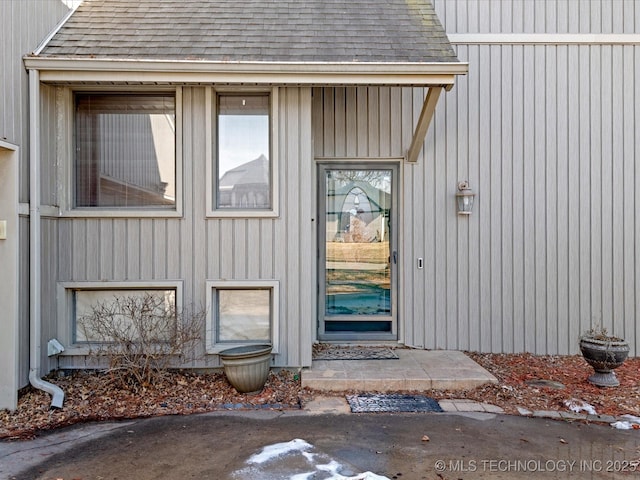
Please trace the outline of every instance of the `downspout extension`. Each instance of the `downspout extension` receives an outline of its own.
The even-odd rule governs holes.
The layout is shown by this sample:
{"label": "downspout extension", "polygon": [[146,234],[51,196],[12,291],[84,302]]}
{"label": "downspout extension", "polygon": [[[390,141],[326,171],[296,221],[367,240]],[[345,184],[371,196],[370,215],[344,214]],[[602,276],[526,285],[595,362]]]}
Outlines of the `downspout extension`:
{"label": "downspout extension", "polygon": [[39,70],[29,70],[29,133],[30,143],[29,156],[30,198],[29,203],[30,247],[30,293],[29,297],[30,315],[30,362],[29,381],[34,388],[44,391],[52,395],[51,408],[62,408],[65,393],[58,386],[42,380],[40,373],[41,349],[41,284],[40,265],[41,261],[40,244],[40,176],[39,123],[40,125],[39,111],[40,99]]}

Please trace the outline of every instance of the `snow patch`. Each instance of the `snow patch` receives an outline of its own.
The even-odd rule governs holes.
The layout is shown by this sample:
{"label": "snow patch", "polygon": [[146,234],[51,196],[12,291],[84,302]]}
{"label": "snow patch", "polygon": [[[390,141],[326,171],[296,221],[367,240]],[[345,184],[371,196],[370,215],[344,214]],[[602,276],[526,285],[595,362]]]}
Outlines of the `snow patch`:
{"label": "snow patch", "polygon": [[234,478],[259,478],[263,480],[279,479],[296,480],[311,480],[317,478],[322,478],[326,480],[389,480],[388,477],[378,475],[369,471],[355,474],[349,468],[322,452],[317,451],[314,446],[301,439],[265,446],[259,453],[252,455],[246,462],[249,466],[234,473]]}
{"label": "snow patch", "polygon": [[248,460],[247,463],[252,464],[261,464],[283,455],[298,451],[299,452],[304,452],[313,446],[301,439],[294,439],[293,441],[280,443],[264,447],[260,453],[252,455]]}
{"label": "snow patch", "polygon": [[612,423],[611,422],[611,426],[617,429],[625,430],[636,429],[640,429],[640,417],[635,416],[626,414],[621,416],[626,420],[622,420]]}
{"label": "snow patch", "polygon": [[566,406],[572,411],[579,414],[582,410],[592,415],[597,415],[595,408],[591,405],[583,401],[575,399],[571,399],[573,400],[568,400],[564,402],[565,406]]}

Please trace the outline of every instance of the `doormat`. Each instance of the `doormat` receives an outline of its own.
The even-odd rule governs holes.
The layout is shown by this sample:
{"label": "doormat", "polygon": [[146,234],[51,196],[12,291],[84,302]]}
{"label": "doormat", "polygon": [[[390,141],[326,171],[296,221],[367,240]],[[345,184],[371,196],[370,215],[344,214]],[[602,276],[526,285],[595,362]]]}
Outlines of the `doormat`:
{"label": "doormat", "polygon": [[367,348],[343,347],[341,348],[329,348],[316,351],[313,352],[313,360],[380,360],[399,359],[396,353],[392,350],[388,348]]}
{"label": "doormat", "polygon": [[364,394],[362,395],[347,395],[346,398],[351,408],[352,413],[400,412],[444,412],[439,404],[435,399],[421,395],[391,394]]}

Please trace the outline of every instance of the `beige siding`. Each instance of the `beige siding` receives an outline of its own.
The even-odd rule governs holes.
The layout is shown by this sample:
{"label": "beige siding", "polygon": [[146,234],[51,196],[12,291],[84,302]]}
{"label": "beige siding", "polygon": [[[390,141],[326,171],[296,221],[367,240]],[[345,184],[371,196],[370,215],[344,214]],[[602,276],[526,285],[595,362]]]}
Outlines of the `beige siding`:
{"label": "beige siding", "polygon": [[[417,165],[404,164],[402,231],[401,335],[406,343],[420,347],[505,352],[576,353],[578,334],[598,322],[631,342],[634,353],[640,340],[635,321],[640,299],[635,292],[640,272],[640,261],[634,254],[640,231],[636,217],[640,199],[634,187],[638,174],[635,166],[640,128],[639,88],[635,76],[640,59],[638,46],[471,46],[458,47],[459,58],[470,62],[470,73],[442,98]],[[316,157],[371,157],[400,155],[409,146],[412,124],[418,117],[425,92],[420,89],[392,89],[389,94],[373,94],[374,88],[314,90],[314,128]],[[468,218],[456,216],[455,191],[457,180],[468,179],[477,194],[475,212]],[[375,113],[387,108],[387,97],[395,98],[385,119]],[[425,258],[424,271],[414,268],[417,257]]]}
{"label": "beige siding", "polygon": [[542,1],[532,0],[432,0],[439,18],[449,33],[522,33],[625,34],[638,33],[640,29],[640,4],[634,0],[546,0]]}
{"label": "beige siding", "polygon": [[22,61],[23,56],[35,50],[39,44],[66,14],[69,10],[61,0],[9,0],[0,2],[0,17],[4,26],[0,31],[0,88],[0,139],[10,142],[21,147],[21,202],[28,202],[28,95],[27,74]]}
{"label": "beige siding", "polygon": [[[574,45],[457,45],[459,59],[470,62],[468,77],[460,78],[454,90],[443,97],[427,141],[426,158],[444,151],[447,164],[460,179],[468,178],[478,194],[476,210],[468,222],[461,220],[447,230],[447,245],[457,242],[457,252],[447,250],[447,263],[459,266],[453,281],[437,269],[432,279],[435,286],[444,283],[458,286],[449,297],[457,298],[458,313],[436,318],[436,331],[451,328],[453,319],[471,324],[470,336],[424,342],[431,347],[546,353],[575,353],[579,333],[597,322],[632,342],[632,353],[636,353],[640,340],[636,325],[640,297],[636,294],[640,265],[635,253],[639,230],[637,215],[640,197],[635,193],[640,118],[638,78],[640,54],[638,44],[600,45],[596,36],[589,43]],[[640,30],[640,10],[636,2],[615,1],[533,2],[435,1],[436,8],[449,33],[552,33],[637,34]],[[448,197],[455,193],[455,183],[447,176]],[[450,203],[449,220],[455,204]]]}
{"label": "beige siding", "polygon": [[[9,142],[20,147],[19,169],[20,185],[19,201],[26,204],[29,200],[28,187],[29,183],[28,162],[29,157],[28,90],[27,74],[22,61],[23,56],[33,51],[69,10],[65,4],[59,0],[8,0],[0,2],[0,17],[2,24],[0,31],[0,105],[0,140]],[[29,253],[28,218],[20,217],[20,259],[19,342],[18,349],[19,379],[22,386],[28,384],[29,362]]]}
{"label": "beige siding", "polygon": [[[57,219],[58,231],[57,242],[50,242],[59,261],[57,282],[108,281],[150,282],[156,280],[179,280],[183,282],[185,304],[205,305],[206,301],[205,281],[210,280],[276,280],[280,281],[280,353],[276,359],[278,365],[300,366],[309,364],[311,359],[312,325],[313,257],[309,254],[313,236],[312,211],[313,193],[310,188],[312,171],[311,134],[311,97],[309,89],[301,88],[280,89],[278,111],[279,124],[278,139],[280,214],[278,218],[258,219],[206,218],[206,127],[212,123],[206,120],[206,87],[183,88],[184,218],[154,219]],[[84,357],[63,359],[64,366],[83,366]],[[217,366],[217,356],[205,360],[206,365]],[[55,312],[55,299],[48,299],[49,304]]]}

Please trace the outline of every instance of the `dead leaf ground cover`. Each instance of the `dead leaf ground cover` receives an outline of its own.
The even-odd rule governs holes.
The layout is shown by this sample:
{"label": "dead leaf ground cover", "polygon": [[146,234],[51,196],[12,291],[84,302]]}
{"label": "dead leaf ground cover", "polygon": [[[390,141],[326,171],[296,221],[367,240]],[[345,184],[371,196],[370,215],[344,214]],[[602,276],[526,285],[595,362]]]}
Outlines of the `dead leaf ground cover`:
{"label": "dead leaf ground cover", "polygon": [[[85,371],[66,376],[51,376],[48,380],[60,386],[66,393],[63,409],[50,409],[50,395],[28,387],[21,392],[16,412],[0,411],[0,439],[30,439],[39,432],[82,422],[125,419],[165,415],[191,414],[217,410],[245,408],[284,409],[298,408],[317,393],[301,389],[299,375],[289,371],[272,372],[263,391],[257,395],[238,394],[221,373],[203,373],[173,372],[155,385],[135,391],[118,388],[107,374]],[[608,389],[597,388],[585,380],[593,371],[580,356],[536,356],[528,354],[507,355],[468,353],[472,358],[498,378],[499,383],[465,391],[433,391],[428,394],[438,399],[463,398],[498,405],[508,413],[517,414],[517,406],[532,410],[566,411],[565,400],[578,399],[591,404],[599,414],[621,415],[628,414],[640,416],[640,357],[628,359],[617,371],[620,387]],[[561,383],[565,389],[532,386],[526,383],[532,380],[549,380]]]}

